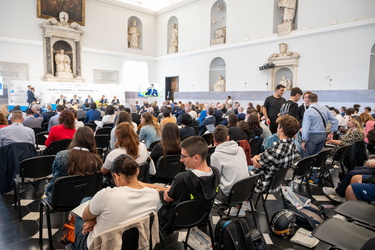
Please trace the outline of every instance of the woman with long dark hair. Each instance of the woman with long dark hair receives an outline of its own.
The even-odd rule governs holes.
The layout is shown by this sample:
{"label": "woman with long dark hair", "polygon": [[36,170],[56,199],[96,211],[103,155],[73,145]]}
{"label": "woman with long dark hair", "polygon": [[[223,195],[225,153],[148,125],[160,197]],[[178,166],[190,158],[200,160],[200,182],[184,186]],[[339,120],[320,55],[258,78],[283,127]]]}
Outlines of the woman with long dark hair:
{"label": "woman with long dark hair", "polygon": [[49,147],[52,142],[54,141],[66,139],[71,139],[73,138],[76,131],[75,126],[75,120],[74,116],[72,112],[68,110],[64,110],[60,113],[59,120],[59,125],[55,126],[53,126],[50,130],[47,140],[45,142],[46,147]]}
{"label": "woman with long dark hair", "polygon": [[161,140],[159,143],[154,146],[151,152],[150,156],[154,162],[156,164],[159,158],[162,156],[170,155],[175,154],[180,154],[181,150],[180,145],[181,141],[180,140],[180,134],[178,126],[174,123],[166,123],[164,126],[162,133]]}
{"label": "woman with long dark hair", "polygon": [[135,134],[137,130],[137,126],[136,123],[132,122],[132,120],[128,112],[124,111],[122,111],[118,114],[114,128],[111,130],[110,139],[110,147],[112,150],[115,149],[115,145],[116,139],[115,134],[115,130],[118,125],[124,122],[132,123]]}
{"label": "woman with long dark hair", "polygon": [[52,188],[55,180],[60,177],[70,175],[79,175],[83,176],[90,175],[94,174],[100,171],[100,167],[103,165],[102,161],[97,153],[96,144],[93,131],[88,127],[82,127],[77,130],[74,136],[72,141],[68,148],[68,150],[60,151],[56,156],[52,166],[52,173],[53,177],[50,183],[47,185],[46,190],[47,199],[51,201]]}
{"label": "woman with long dark hair", "polygon": [[229,114],[228,118],[228,126],[227,124],[228,130],[228,134],[230,138],[230,140],[238,141],[241,140],[248,140],[248,136],[246,132],[241,128],[237,127],[238,119],[236,115],[234,114]]}

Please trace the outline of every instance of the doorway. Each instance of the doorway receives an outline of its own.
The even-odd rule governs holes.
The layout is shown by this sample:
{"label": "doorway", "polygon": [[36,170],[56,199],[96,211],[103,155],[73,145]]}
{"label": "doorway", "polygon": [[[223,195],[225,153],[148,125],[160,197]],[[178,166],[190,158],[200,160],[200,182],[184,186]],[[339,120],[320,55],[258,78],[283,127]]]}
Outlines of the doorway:
{"label": "doorway", "polygon": [[174,92],[178,92],[178,87],[179,77],[177,76],[173,77],[166,77],[165,86],[165,99],[168,100],[172,100],[174,103]]}

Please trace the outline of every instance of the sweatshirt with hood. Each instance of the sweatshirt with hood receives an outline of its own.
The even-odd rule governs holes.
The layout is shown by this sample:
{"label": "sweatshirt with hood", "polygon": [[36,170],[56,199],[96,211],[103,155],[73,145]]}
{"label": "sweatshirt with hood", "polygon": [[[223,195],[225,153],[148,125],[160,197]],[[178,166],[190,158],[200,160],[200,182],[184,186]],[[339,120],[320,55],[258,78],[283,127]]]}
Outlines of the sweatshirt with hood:
{"label": "sweatshirt with hood", "polygon": [[218,145],[215,150],[210,159],[211,166],[216,167],[219,171],[221,175],[219,187],[224,194],[228,196],[231,189],[234,184],[240,180],[249,177],[246,156],[243,149],[234,141],[228,141]]}

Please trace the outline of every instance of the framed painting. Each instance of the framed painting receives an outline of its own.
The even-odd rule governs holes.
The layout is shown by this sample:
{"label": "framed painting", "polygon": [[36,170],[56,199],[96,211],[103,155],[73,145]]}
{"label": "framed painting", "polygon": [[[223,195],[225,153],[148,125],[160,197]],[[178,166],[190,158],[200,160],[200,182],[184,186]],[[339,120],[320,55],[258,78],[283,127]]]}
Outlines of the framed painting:
{"label": "framed painting", "polygon": [[37,18],[43,18],[47,19],[53,17],[59,19],[59,12],[63,11],[67,12],[69,16],[69,22],[76,22],[84,26],[85,22],[85,0],[37,0]]}

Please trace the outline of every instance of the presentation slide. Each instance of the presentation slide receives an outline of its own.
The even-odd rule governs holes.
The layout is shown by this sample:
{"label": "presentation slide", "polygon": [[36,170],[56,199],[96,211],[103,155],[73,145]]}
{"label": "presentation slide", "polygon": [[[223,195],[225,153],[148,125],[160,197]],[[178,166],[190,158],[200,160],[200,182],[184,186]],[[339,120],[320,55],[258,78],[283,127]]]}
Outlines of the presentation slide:
{"label": "presentation slide", "polygon": [[52,82],[41,82],[19,81],[11,81],[8,85],[8,104],[10,109],[19,104],[23,110],[28,107],[27,96],[28,84],[35,88],[34,94],[37,99],[37,102],[43,107],[49,104],[56,104],[56,100],[63,94],[65,100],[69,102],[75,94],[83,105],[89,94],[95,103],[100,100],[103,94],[110,103],[115,95],[119,100],[121,104],[125,104],[125,93],[124,86],[115,84],[105,84],[83,83],[74,83]]}
{"label": "presentation slide", "polygon": [[162,95],[162,88],[161,84],[153,83],[147,83],[139,86],[138,95],[140,97],[161,97]]}

